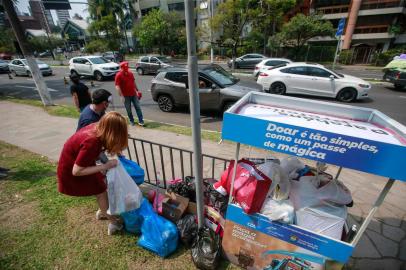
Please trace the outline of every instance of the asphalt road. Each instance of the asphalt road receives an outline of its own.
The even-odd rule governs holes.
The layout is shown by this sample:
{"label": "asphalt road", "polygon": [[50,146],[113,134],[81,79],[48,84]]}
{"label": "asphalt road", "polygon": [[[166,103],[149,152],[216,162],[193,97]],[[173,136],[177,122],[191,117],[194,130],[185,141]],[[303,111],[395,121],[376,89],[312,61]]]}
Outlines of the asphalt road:
{"label": "asphalt road", "polygon": [[[352,105],[377,109],[393,118],[404,125],[406,125],[406,91],[401,92],[397,91],[388,84],[374,84],[370,92],[370,98],[353,103]],[[157,104],[153,101],[149,91],[151,82],[153,76],[146,75],[140,76],[136,76],[136,82],[143,95],[141,104],[145,119],[185,126],[190,126],[190,115],[187,108],[178,110],[172,113],[165,113],[159,110]],[[10,80],[6,74],[0,74],[0,95],[6,95],[24,98],[28,98],[39,99],[33,80],[27,77],[17,77]],[[49,77],[45,77],[46,82],[55,103],[72,105],[73,103],[69,90],[69,85],[64,84],[63,77],[68,75],[68,67],[53,67],[55,75]],[[113,93],[113,104],[112,108],[121,112],[126,113],[124,107],[115,90],[113,80],[100,82],[94,81],[95,87],[90,86],[91,79],[84,79],[83,82],[89,86],[92,90],[100,88],[106,89]],[[203,112],[201,115],[201,129],[214,130],[220,131],[222,122],[221,115],[216,112]],[[338,102],[333,99],[298,96],[305,98],[320,100],[331,102]],[[241,80],[255,82],[254,78],[246,75],[241,77]]]}

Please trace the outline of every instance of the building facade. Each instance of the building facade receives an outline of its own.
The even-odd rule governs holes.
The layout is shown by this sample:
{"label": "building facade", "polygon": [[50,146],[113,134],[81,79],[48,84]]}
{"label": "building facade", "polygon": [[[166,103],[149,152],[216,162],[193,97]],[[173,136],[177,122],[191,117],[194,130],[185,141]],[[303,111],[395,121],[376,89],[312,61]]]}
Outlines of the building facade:
{"label": "building facade", "polygon": [[185,15],[184,13],[185,11],[184,0],[133,0],[129,2],[135,12],[134,16],[136,20],[137,21],[138,21],[149,12],[154,9],[159,9],[163,11],[164,12],[168,12],[173,11],[179,13],[179,14],[183,19]]}
{"label": "building facade", "polygon": [[[406,43],[405,27],[406,25],[406,9],[404,0],[332,0],[328,1],[324,0],[313,0],[311,4],[311,12],[315,12],[323,14],[323,18],[329,20],[336,29],[341,18],[346,18],[346,23],[342,39],[342,49],[352,49],[363,52],[358,54],[364,60],[360,62],[366,62],[372,53],[376,51],[384,52],[396,44]],[[319,38],[319,41],[334,41],[334,38]]]}
{"label": "building facade", "polygon": [[68,10],[56,10],[58,20],[59,24],[59,25],[62,29],[70,18],[70,15]]}
{"label": "building facade", "polygon": [[42,3],[42,1],[38,0],[30,0],[29,3],[30,8],[32,17],[36,18],[39,22],[41,26],[41,28],[48,32],[49,34],[51,31],[50,26],[48,22],[47,18],[45,14],[45,9]]}

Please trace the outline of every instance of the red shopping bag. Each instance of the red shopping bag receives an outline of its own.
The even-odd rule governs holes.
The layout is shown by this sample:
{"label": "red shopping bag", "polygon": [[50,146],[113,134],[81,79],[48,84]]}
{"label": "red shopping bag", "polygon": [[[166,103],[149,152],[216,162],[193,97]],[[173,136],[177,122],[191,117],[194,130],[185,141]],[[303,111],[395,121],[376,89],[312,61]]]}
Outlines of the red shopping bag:
{"label": "red shopping bag", "polygon": [[[238,161],[236,175],[234,185],[233,196],[243,209],[245,213],[252,214],[260,211],[272,183],[272,180],[256,168],[255,164],[247,160],[241,159],[243,160]],[[230,163],[228,168],[223,173],[219,182],[214,184],[214,188],[220,192],[223,191],[229,194],[231,189],[231,185],[234,168],[234,159]]]}

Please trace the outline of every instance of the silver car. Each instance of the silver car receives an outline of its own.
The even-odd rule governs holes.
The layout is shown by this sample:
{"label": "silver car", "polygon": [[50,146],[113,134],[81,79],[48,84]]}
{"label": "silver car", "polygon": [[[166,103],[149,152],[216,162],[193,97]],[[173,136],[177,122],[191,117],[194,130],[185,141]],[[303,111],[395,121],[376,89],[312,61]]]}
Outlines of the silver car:
{"label": "silver car", "polygon": [[151,73],[155,74],[157,73],[159,69],[168,67],[172,66],[170,63],[169,59],[165,56],[156,55],[153,55],[149,56],[142,56],[136,64],[136,70],[139,75],[149,74]]}
{"label": "silver car", "polygon": [[[252,82],[242,82],[231,74],[226,71],[221,67],[217,65],[208,65],[199,68],[199,80],[200,106],[202,110],[209,110],[222,111],[226,110],[247,93],[251,91],[261,91],[261,87],[257,84]],[[151,89],[152,99],[157,102],[160,109],[165,112],[173,111],[178,106],[189,106],[189,97],[188,76],[187,69],[183,68],[170,67],[165,69],[160,70],[159,74],[152,80]]]}
{"label": "silver car", "polygon": [[[15,76],[16,76],[20,75],[31,76],[31,72],[26,60],[27,59],[13,59],[9,64],[9,69],[11,73]],[[40,70],[44,76],[53,74],[53,72],[50,66],[41,61],[37,60],[36,61],[38,66]]]}

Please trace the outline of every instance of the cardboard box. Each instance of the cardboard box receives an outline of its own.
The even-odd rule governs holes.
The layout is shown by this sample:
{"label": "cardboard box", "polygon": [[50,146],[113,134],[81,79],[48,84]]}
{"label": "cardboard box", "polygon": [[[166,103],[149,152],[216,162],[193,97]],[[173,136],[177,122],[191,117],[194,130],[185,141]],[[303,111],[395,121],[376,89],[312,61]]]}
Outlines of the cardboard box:
{"label": "cardboard box", "polygon": [[162,205],[162,216],[176,223],[182,216],[186,210],[188,206],[189,202],[189,199],[174,193],[168,193],[168,192],[164,194],[168,197],[163,200]]}

